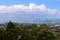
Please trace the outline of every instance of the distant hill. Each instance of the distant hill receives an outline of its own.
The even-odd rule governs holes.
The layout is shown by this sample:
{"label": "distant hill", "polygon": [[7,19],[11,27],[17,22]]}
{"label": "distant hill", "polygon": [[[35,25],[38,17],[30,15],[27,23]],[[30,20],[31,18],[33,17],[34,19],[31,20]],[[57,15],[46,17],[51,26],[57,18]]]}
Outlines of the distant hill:
{"label": "distant hill", "polygon": [[[16,23],[19,24],[17,23],[22,24],[37,24],[48,23],[60,23],[60,19],[47,19],[43,20],[39,20],[27,21],[25,20],[24,22],[20,21],[13,21],[16,25]],[[8,21],[4,22],[0,22],[0,24],[4,24],[8,22]]]}

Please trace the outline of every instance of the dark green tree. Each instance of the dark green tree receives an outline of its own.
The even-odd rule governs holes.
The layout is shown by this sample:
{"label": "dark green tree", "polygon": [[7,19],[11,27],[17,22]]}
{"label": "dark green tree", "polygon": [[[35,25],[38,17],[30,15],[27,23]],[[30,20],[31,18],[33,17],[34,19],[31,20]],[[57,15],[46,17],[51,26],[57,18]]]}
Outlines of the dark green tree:
{"label": "dark green tree", "polygon": [[[58,37],[55,32],[51,31],[48,26],[49,25],[43,24],[42,24],[39,26],[35,25],[37,24],[32,24],[32,28],[28,29],[29,26],[30,28],[30,25],[26,26],[28,25],[19,25],[19,28],[18,25],[15,27],[14,23],[10,21],[9,22],[7,25],[7,32],[4,27],[4,29],[2,28],[0,28],[0,40],[60,40],[59,38],[56,37]],[[59,35],[59,37],[60,37],[60,36]]]}
{"label": "dark green tree", "polygon": [[15,26],[13,22],[11,21],[9,21],[7,25],[7,30],[10,29],[16,28],[15,27]]}
{"label": "dark green tree", "polygon": [[41,30],[40,32],[37,32],[37,35],[36,40],[57,40],[56,37],[57,39],[57,35],[50,31],[43,29],[45,30]]}

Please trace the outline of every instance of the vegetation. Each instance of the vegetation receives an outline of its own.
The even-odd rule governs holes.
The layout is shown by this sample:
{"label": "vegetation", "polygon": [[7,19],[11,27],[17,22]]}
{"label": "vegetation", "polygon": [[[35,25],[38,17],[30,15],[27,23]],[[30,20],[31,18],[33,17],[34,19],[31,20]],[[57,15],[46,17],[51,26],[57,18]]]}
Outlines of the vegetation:
{"label": "vegetation", "polygon": [[[34,24],[30,25],[20,25],[19,27],[15,26],[15,24],[10,21],[7,25],[7,27],[5,28],[0,28],[0,40],[59,40],[59,39],[56,33],[51,31],[48,26],[49,25],[44,24],[38,25]],[[6,29],[6,30],[5,31],[5,29]]]}

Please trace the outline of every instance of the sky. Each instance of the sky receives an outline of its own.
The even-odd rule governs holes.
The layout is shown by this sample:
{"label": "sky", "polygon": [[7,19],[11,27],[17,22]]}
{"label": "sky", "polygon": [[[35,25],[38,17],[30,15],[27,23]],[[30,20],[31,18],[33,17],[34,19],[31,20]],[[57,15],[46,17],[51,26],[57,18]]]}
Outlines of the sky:
{"label": "sky", "polygon": [[55,19],[53,20],[59,19],[60,21],[60,0],[0,0],[0,23],[3,23],[8,21],[11,20],[15,22],[24,23],[38,23],[46,21],[44,20],[48,20]]}

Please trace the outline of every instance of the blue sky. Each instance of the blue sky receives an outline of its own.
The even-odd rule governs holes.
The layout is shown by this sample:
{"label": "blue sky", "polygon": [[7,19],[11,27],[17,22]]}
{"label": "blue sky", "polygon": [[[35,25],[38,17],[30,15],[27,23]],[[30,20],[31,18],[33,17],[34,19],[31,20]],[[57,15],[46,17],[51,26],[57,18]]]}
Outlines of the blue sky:
{"label": "blue sky", "polygon": [[8,6],[15,5],[19,4],[28,5],[31,3],[34,3],[38,5],[43,4],[44,4],[48,7],[54,9],[52,8],[56,8],[60,10],[59,6],[60,8],[60,1],[58,0],[0,0],[0,5],[7,5]]}
{"label": "blue sky", "polygon": [[0,22],[3,23],[1,22],[6,22],[10,20],[15,21],[13,22],[17,22],[26,23],[24,22],[31,23],[38,22],[39,23],[41,21],[52,19],[60,19],[59,16],[60,18],[60,0],[0,0]]}

